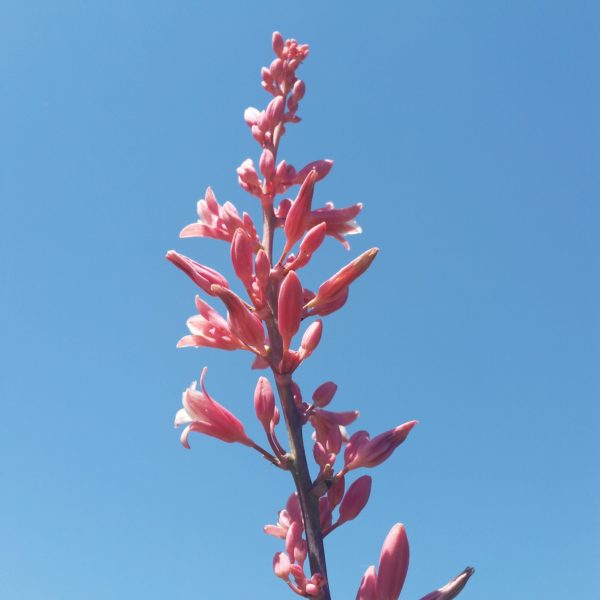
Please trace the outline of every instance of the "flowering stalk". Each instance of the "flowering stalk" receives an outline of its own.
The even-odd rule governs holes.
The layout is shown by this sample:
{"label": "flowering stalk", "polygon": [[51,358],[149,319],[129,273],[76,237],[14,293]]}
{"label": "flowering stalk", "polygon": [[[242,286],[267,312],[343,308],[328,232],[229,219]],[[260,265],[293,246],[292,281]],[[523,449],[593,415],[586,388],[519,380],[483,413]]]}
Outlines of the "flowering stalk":
{"label": "flowering stalk", "polygon": [[[272,43],[275,59],[261,71],[262,85],[272,98],[264,110],[247,108],[243,116],[261,150],[257,169],[251,159],[245,159],[237,170],[239,185],[261,203],[263,228],[260,237],[249,213],[240,213],[229,201],[221,205],[210,187],[198,205],[198,221],[183,228],[180,237],[208,237],[229,243],[233,270],[248,297],[247,301],[236,293],[222,274],[172,250],[166,257],[181,270],[213,301],[222,303],[227,312],[226,318],[199,296],[195,297],[198,314],[187,320],[190,333],[179,341],[178,347],[204,347],[248,351],[254,356],[253,369],[270,369],[279,397],[278,407],[269,378],[260,376],[253,396],[256,415],[266,437],[270,452],[251,439],[241,421],[209,395],[205,386],[206,368],[202,373],[200,391],[194,382],[183,394],[183,408],[176,414],[175,425],[188,423],[181,436],[182,444],[189,449],[188,437],[191,432],[203,433],[227,443],[238,443],[256,451],[274,465],[291,473],[295,487],[275,525],[266,525],[265,532],[284,541],[284,548],[273,559],[273,572],[300,596],[327,600],[331,599],[323,539],[342,525],[355,519],[367,505],[372,489],[372,477],[363,474],[346,487],[346,478],[360,468],[373,468],[386,461],[405,440],[417,422],[412,420],[373,437],[362,429],[350,436],[346,430],[358,417],[357,410],[333,411],[326,409],[336,395],[337,385],[329,380],[312,393],[312,403],[305,402],[292,374],[317,350],[323,331],[323,320],[315,319],[304,329],[299,346],[294,343],[304,321],[315,316],[325,316],[341,308],[348,299],[350,286],[369,269],[379,249],[368,249],[321,284],[316,293],[303,287],[298,271],[310,264],[328,235],[350,248],[346,236],[361,232],[354,219],[362,209],[362,203],[336,209],[332,203],[314,208],[319,182],[332,170],[332,160],[315,160],[298,170],[278,157],[280,143],[289,125],[300,122],[297,112],[306,90],[304,82],[297,78],[296,71],[308,55],[308,46],[274,33]],[[357,600],[398,600],[408,568],[408,542],[403,524],[394,525],[384,542],[378,570],[370,566],[359,586]],[[469,568],[448,584],[424,598],[451,599],[461,591],[473,571]],[[311,475],[303,435],[305,425],[314,429],[312,454],[316,464],[316,476]],[[276,434],[282,413],[287,431],[287,450]],[[283,232],[282,253],[274,255],[274,242],[278,228]],[[297,186],[295,198],[278,198]],[[342,456],[343,466],[336,467],[337,457]],[[310,571],[304,570],[307,557]]]}

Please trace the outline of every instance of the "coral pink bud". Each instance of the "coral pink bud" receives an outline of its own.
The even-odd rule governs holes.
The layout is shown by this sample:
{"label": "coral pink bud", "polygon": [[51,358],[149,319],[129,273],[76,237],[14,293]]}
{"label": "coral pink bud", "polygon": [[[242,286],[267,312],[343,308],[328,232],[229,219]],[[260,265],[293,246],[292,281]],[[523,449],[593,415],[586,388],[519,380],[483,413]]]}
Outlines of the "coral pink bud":
{"label": "coral pink bud", "polygon": [[236,171],[238,175],[238,181],[241,187],[249,193],[259,197],[262,195],[262,190],[257,172],[256,172],[253,161],[250,159],[246,159],[237,169]]}
{"label": "coral pink bud", "polygon": [[195,381],[183,394],[183,408],[178,411],[175,418],[175,428],[184,423],[189,423],[181,435],[181,443],[189,449],[188,437],[190,432],[199,432],[219,439],[228,443],[238,442],[247,445],[252,445],[251,441],[246,434],[242,423],[229,411],[210,397],[205,388],[205,380],[207,369],[204,368],[201,375],[201,391],[197,390]]}
{"label": "coral pink bud", "polygon": [[261,320],[257,318],[255,314],[250,311],[239,297],[230,290],[214,284],[212,291],[221,299],[228,309],[228,324],[231,331],[243,342],[256,353],[263,355],[267,353],[264,343],[264,329]]}
{"label": "coral pink bud", "polygon": [[274,555],[273,561],[273,570],[275,575],[285,581],[289,580],[290,570],[290,561],[287,555],[283,552],[279,552]]}
{"label": "coral pink bud", "polygon": [[292,521],[298,522],[303,528],[302,521],[302,514],[300,502],[297,492],[293,492],[288,498],[286,502],[286,510],[290,517]]}
{"label": "coral pink bud", "polygon": [[359,478],[350,486],[343,499],[339,509],[339,516],[338,523],[341,524],[354,519],[359,515],[367,503],[370,495],[372,481],[370,476],[366,475]]}
{"label": "coral pink bud", "polygon": [[238,277],[247,289],[252,288],[253,276],[253,266],[254,260],[253,247],[253,243],[245,232],[239,227],[234,234],[231,245],[231,257],[234,270]]}
{"label": "coral pink bud", "polygon": [[278,320],[279,330],[282,338],[284,351],[289,349],[292,337],[295,335],[299,328],[303,310],[303,295],[302,286],[298,277],[295,272],[291,271],[286,276],[280,288],[278,302]]}
{"label": "coral pink bud", "polygon": [[264,177],[268,179],[272,177],[275,171],[274,155],[273,155],[272,151],[266,148],[262,152],[260,160],[259,165],[260,170]]}
{"label": "coral pink bud", "polygon": [[244,119],[249,126],[256,125],[260,116],[260,111],[253,107],[248,107],[244,112]]}
{"label": "coral pink bud", "polygon": [[[339,310],[347,301],[349,294],[349,287],[347,286],[331,297],[324,299],[323,302],[310,309],[310,316],[325,316]],[[305,304],[305,309],[308,307]],[[313,296],[312,301],[315,296]]]}
{"label": "coral pink bud", "polygon": [[322,468],[328,463],[328,454],[324,446],[319,442],[315,442],[313,449],[313,456],[317,464]]}
{"label": "coral pink bud", "polygon": [[385,432],[369,440],[369,434],[365,431],[356,432],[350,439],[344,453],[344,472],[361,467],[371,468],[383,463],[406,438],[418,421],[410,421],[399,426],[394,429]]}
{"label": "coral pink bud", "polygon": [[315,309],[329,301],[346,288],[356,279],[366,271],[374,259],[378,252],[378,248],[373,248],[365,252],[348,264],[320,286],[316,296],[313,300],[306,305],[306,308]]}
{"label": "coral pink bud", "polygon": [[304,180],[298,194],[287,215],[284,226],[284,231],[286,238],[286,243],[283,254],[287,254],[298,240],[302,237],[307,228],[307,224],[310,216],[311,206],[316,178],[316,171],[312,170]]}
{"label": "coral pink bud", "polygon": [[260,249],[256,256],[256,264],[255,268],[256,276],[261,286],[266,285],[268,282],[271,266],[269,259],[265,251]]}
{"label": "coral pink bud", "polygon": [[322,408],[326,406],[330,403],[334,396],[337,390],[337,386],[333,381],[329,381],[320,385],[314,392],[312,396],[313,401],[316,406]]}
{"label": "coral pink bud", "polygon": [[285,548],[286,552],[289,556],[293,557],[296,546],[298,545],[302,538],[302,527],[297,521],[293,521],[290,525],[286,535],[285,544]]}
{"label": "coral pink bud", "polygon": [[376,587],[378,600],[397,600],[399,596],[403,586],[408,568],[409,560],[409,550],[408,541],[404,526],[400,523],[393,526],[386,538],[382,547],[377,575]]}
{"label": "coral pink bud", "polygon": [[284,45],[284,41],[282,36],[280,32],[276,31],[272,33],[272,44],[273,52],[280,58],[283,51]]}
{"label": "coral pink bud", "polygon": [[334,164],[334,161],[330,159],[319,159],[308,164],[299,171],[297,173],[294,183],[301,184],[312,170],[316,171],[316,181],[319,181],[329,174]]}
{"label": "coral pink bud", "polygon": [[291,199],[285,198],[281,200],[276,211],[276,216],[280,219],[285,219],[291,207]]}
{"label": "coral pink bud", "polygon": [[270,429],[270,424],[274,415],[275,407],[275,403],[274,394],[269,380],[264,377],[260,377],[257,384],[254,395],[254,403],[256,414],[264,429],[268,432]]}
{"label": "coral pink bud", "polygon": [[471,576],[472,576],[475,570],[471,567],[467,567],[465,570],[443,587],[425,596],[420,600],[451,600],[457,596],[462,590]]}
{"label": "coral pink bud", "polygon": [[263,143],[265,138],[264,133],[260,127],[256,124],[251,126],[251,132],[253,137],[259,144]]}
{"label": "coral pink bud", "polygon": [[342,499],[344,495],[345,487],[345,478],[342,474],[335,477],[333,484],[330,487],[328,491],[328,497],[330,504],[331,508],[333,509],[339,504]]}
{"label": "coral pink bud", "polygon": [[323,326],[321,320],[317,320],[308,327],[302,338],[300,350],[300,356],[301,360],[304,360],[310,356],[319,344],[322,334]]}
{"label": "coral pink bud", "polygon": [[305,83],[301,80],[297,80],[294,85],[292,89],[292,93],[295,99],[298,101],[302,99],[304,95],[306,90]]}
{"label": "coral pink bud", "polygon": [[273,78],[277,80],[278,79],[279,79],[282,73],[283,68],[283,64],[281,59],[277,58],[278,59],[273,60],[269,66],[269,69]]}
{"label": "coral pink bud", "polygon": [[266,111],[266,117],[268,125],[267,129],[273,129],[276,125],[280,123],[283,117],[284,109],[285,106],[283,96],[276,96],[268,105]]}
{"label": "coral pink bud", "polygon": [[264,83],[269,88],[271,88],[273,83],[273,78],[270,72],[266,67],[262,67],[261,72],[261,77]]}
{"label": "coral pink bud", "polygon": [[305,592],[306,596],[311,597],[316,597],[320,595],[320,588],[314,584],[312,583],[307,583],[305,587]]}
{"label": "coral pink bud", "polygon": [[374,566],[369,566],[366,571],[361,580],[358,592],[355,600],[378,600],[376,589],[376,574]]}
{"label": "coral pink bud", "polygon": [[172,250],[166,253],[166,258],[185,273],[205,292],[213,296],[215,295],[211,289],[212,284],[216,284],[229,289],[228,281],[218,272],[208,267],[202,265],[189,258]]}
{"label": "coral pink bud", "polygon": [[302,565],[292,564],[290,570],[290,574],[295,578],[296,582],[300,585],[304,585],[306,578]]}
{"label": "coral pink bud", "polygon": [[300,252],[311,256],[321,245],[325,237],[327,228],[326,223],[320,223],[308,231],[300,244]]}
{"label": "coral pink bud", "polygon": [[308,231],[300,243],[300,251],[298,256],[295,260],[291,262],[287,268],[295,270],[304,266],[309,262],[313,254],[320,246],[324,240],[327,232],[327,227],[326,223],[320,223]]}

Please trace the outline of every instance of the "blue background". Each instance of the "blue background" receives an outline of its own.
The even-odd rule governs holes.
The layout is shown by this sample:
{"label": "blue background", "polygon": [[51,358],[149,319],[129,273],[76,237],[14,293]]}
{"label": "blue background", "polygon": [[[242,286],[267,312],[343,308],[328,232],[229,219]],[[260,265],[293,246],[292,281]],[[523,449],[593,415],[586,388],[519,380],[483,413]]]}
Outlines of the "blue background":
{"label": "blue background", "polygon": [[294,597],[271,573],[271,558],[281,545],[260,530],[275,518],[291,489],[290,479],[244,448],[193,435],[191,452],[183,450],[171,425],[183,389],[208,365],[208,390],[238,415],[257,439],[261,439],[251,403],[256,377],[247,354],[174,349],[193,308],[194,285],[162,257],[171,247],[219,269],[233,281],[225,243],[177,239],[180,228],[195,220],[195,202],[211,184],[221,202],[229,199],[258,219],[257,202],[238,188],[234,169],[247,157],[259,157],[241,116],[245,106],[264,106],[268,98],[259,86],[259,68],[271,60],[270,35],[274,28],[311,45],[311,55],[301,71],[308,90],[299,112],[304,121],[285,136],[280,155],[299,167],[311,159],[331,157],[337,165],[317,190],[314,204],[364,202],[363,235],[352,239],[351,255],[330,240],[303,277],[313,287],[359,252],[376,245],[382,250],[370,272],[353,287],[346,309],[326,319],[324,339],[316,355],[297,375],[306,395],[327,378],[340,384],[335,407],[361,410],[360,426],[376,433],[412,418],[421,420],[404,446],[374,473],[373,497],[361,517],[326,540],[333,597],[353,599],[364,568],[376,561],[386,532],[397,521],[405,522],[411,543],[411,565],[403,598],[420,598],[472,563],[478,570],[461,599],[600,597],[598,441],[599,359],[599,8],[595,1],[323,3],[85,2],[3,2],[0,30],[1,365],[0,466],[0,596],[17,600],[239,598]]}

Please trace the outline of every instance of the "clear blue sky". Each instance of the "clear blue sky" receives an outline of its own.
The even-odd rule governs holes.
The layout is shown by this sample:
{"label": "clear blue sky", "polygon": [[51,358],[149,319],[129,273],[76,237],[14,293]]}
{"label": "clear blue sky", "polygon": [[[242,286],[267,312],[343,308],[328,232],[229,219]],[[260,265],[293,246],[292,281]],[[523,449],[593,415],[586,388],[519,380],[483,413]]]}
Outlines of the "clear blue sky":
{"label": "clear blue sky", "polygon": [[271,557],[280,544],[261,533],[290,493],[291,481],[246,450],[194,435],[191,452],[183,450],[171,425],[183,390],[207,364],[209,391],[238,414],[258,438],[251,401],[255,380],[246,354],[174,349],[193,307],[194,286],[162,257],[171,247],[231,274],[225,244],[177,239],[180,228],[195,219],[195,203],[210,183],[221,200],[229,199],[257,217],[257,204],[236,185],[235,167],[257,152],[241,116],[245,107],[267,102],[258,82],[259,67],[271,60],[270,35],[274,28],[311,45],[311,55],[301,72],[308,89],[299,114],[305,119],[286,136],[280,155],[298,166],[313,158],[335,158],[334,171],[317,189],[315,204],[364,202],[363,235],[353,239],[352,255],[332,242],[306,277],[313,286],[356,254],[376,244],[382,250],[370,273],[353,288],[346,310],[327,318],[322,346],[298,376],[307,393],[327,378],[338,382],[337,408],[361,410],[361,425],[375,433],[412,418],[421,420],[406,444],[375,475],[372,499],[361,518],[333,534],[327,545],[334,598],[352,599],[364,569],[377,559],[381,542],[394,522],[405,522],[411,542],[411,565],[403,598],[418,599],[472,563],[478,571],[461,598],[474,600],[600,598],[598,576],[600,528],[598,462],[600,375],[599,43],[600,11],[596,2],[306,2],[294,5],[271,2],[4,2],[0,27],[1,362],[0,463],[0,596],[16,600],[72,600],[294,597],[271,573]]}

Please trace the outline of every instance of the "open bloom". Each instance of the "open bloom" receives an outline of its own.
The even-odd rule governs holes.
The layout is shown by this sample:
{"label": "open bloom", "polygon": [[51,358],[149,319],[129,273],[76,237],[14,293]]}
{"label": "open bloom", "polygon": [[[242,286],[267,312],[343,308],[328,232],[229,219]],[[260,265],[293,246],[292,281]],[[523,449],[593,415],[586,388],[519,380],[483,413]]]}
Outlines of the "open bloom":
{"label": "open bloom", "polygon": [[199,314],[193,316],[188,319],[187,324],[191,334],[180,339],[177,345],[178,348],[185,347],[207,347],[228,350],[246,349],[245,344],[236,336],[232,332],[226,320],[215,310],[198,296],[196,296],[195,302]]}
{"label": "open bloom", "polygon": [[198,222],[187,225],[180,233],[180,237],[184,238],[191,237],[207,237],[231,242],[234,234],[238,228],[242,228],[255,241],[256,247],[260,246],[255,227],[250,216],[245,212],[241,218],[234,205],[230,202],[225,202],[222,206],[218,203],[212,189],[208,187],[205,194],[205,198],[198,201],[197,210],[199,218]]}
{"label": "open bloom", "polygon": [[197,390],[196,381],[184,391],[182,400],[183,408],[178,411],[175,418],[175,428],[184,423],[189,423],[182,433],[180,442],[189,449],[188,437],[190,432],[194,431],[208,435],[229,443],[238,442],[248,446],[252,446],[252,442],[246,434],[242,423],[229,411],[210,397],[205,387],[206,368],[204,368],[200,378],[201,390]]}

